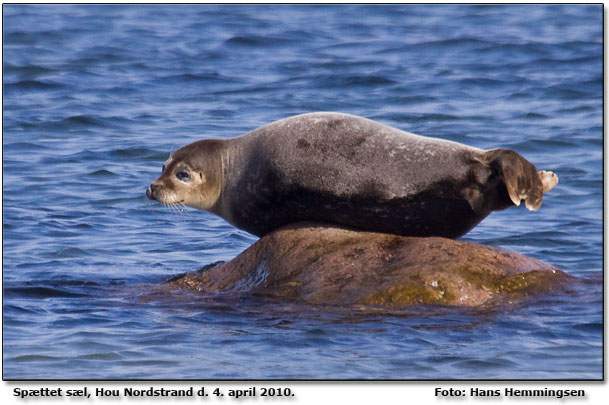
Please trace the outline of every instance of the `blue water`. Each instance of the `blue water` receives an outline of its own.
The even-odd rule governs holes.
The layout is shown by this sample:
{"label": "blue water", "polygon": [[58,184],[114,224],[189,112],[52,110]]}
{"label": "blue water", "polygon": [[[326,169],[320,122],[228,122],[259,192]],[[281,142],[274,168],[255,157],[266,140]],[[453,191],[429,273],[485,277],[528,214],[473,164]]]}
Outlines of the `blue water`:
{"label": "blue water", "polygon": [[[8,379],[457,379],[602,379],[602,146],[602,9],[600,5],[423,6],[419,5],[375,6],[230,6],[226,5],[152,6],[3,5],[3,378]],[[462,309],[422,306],[399,309],[311,306],[244,296],[151,295],[148,286],[214,261],[231,259],[257,239],[208,213],[189,209],[179,214],[146,199],[144,192],[171,151],[197,139],[235,137],[264,124],[290,115],[325,110],[356,114],[423,135],[444,138],[483,148],[512,147],[542,169],[555,170],[561,180],[536,213],[520,207],[493,214],[462,239],[516,251],[546,261],[584,280],[564,293],[544,296],[504,309]]]}

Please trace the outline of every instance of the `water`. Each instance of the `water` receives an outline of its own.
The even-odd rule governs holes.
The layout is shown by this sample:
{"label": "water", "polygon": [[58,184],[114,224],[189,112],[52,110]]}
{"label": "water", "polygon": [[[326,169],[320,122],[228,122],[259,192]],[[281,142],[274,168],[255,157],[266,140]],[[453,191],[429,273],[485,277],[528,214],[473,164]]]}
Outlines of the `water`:
{"label": "water", "polygon": [[[417,6],[214,6],[120,6],[4,5],[3,160],[4,379],[209,379],[213,378],[286,379],[602,379],[602,94],[602,5]],[[295,114],[323,110],[338,111],[364,116],[411,132],[458,141],[483,148],[511,147],[540,167],[558,172],[561,184],[545,197],[541,210],[532,214],[521,207],[493,214],[462,239],[516,251],[543,260],[587,281],[560,295],[547,295],[508,309],[460,309],[426,306],[397,309],[310,306],[251,297],[149,296],[147,286],[214,261],[231,259],[257,239],[212,215],[192,209],[179,214],[146,199],[143,191],[158,174],[170,151],[197,139],[234,137],[269,122]]]}

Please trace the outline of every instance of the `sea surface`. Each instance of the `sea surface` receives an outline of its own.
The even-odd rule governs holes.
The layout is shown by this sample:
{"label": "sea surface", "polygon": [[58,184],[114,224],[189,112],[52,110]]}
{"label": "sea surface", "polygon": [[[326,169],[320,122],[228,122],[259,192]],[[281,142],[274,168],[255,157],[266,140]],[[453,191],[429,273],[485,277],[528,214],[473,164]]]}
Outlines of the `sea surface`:
{"label": "sea surface", "polygon": [[[602,4],[594,5],[322,5],[127,5],[3,5],[3,378],[9,379],[602,379],[603,157]],[[507,147],[519,152],[541,169],[554,170],[561,180],[536,213],[520,207],[494,213],[462,239],[515,251],[546,261],[583,280],[564,293],[546,295],[503,309],[464,309],[430,306],[396,309],[304,305],[249,296],[148,296],[146,287],[218,260],[229,260],[257,240],[214,215],[192,209],[173,211],[145,198],[145,190],[171,151],[200,138],[231,138],[283,117],[315,111],[338,111],[362,116],[415,133],[466,143],[481,148]]]}

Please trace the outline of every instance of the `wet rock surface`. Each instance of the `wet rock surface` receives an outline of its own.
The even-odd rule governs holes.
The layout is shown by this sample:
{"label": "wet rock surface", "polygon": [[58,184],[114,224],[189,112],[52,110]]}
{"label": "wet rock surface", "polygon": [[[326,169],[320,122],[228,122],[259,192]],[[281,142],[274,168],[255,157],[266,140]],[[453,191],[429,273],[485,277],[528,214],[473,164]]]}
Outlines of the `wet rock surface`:
{"label": "wet rock surface", "polygon": [[515,301],[558,289],[575,279],[559,269],[535,259],[511,252],[470,242],[462,242],[438,237],[420,238],[356,231],[324,225],[298,224],[280,229],[262,238],[230,262],[208,265],[197,271],[175,277],[159,288],[163,291],[187,290],[205,293],[227,292],[248,293],[315,304],[363,304],[401,306],[416,304],[434,304],[454,306],[472,306]]}

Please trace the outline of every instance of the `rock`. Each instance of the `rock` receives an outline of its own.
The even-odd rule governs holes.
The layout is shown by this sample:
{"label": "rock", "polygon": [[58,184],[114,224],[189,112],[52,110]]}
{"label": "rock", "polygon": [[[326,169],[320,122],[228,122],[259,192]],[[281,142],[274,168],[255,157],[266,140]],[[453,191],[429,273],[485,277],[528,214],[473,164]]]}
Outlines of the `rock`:
{"label": "rock", "polygon": [[208,293],[220,292],[249,293],[315,304],[337,304],[341,305],[362,304],[402,306],[416,304],[433,304],[470,307],[517,300],[559,288],[574,278],[554,267],[533,258],[487,246],[437,237],[421,238],[355,231],[333,226],[309,224],[296,224],[277,230],[267,235],[229,262],[207,266],[198,271],[176,277],[161,287],[163,291],[190,290]]}

